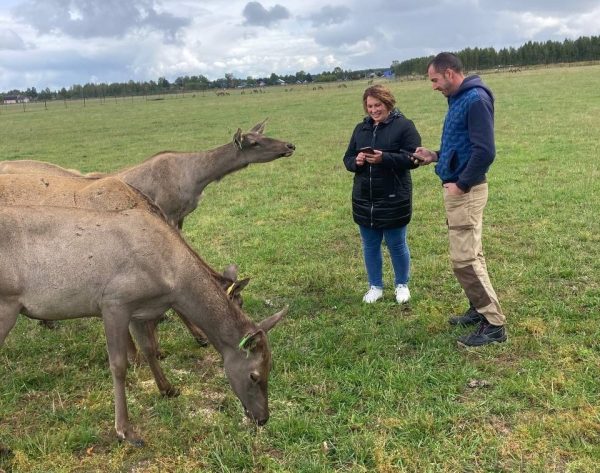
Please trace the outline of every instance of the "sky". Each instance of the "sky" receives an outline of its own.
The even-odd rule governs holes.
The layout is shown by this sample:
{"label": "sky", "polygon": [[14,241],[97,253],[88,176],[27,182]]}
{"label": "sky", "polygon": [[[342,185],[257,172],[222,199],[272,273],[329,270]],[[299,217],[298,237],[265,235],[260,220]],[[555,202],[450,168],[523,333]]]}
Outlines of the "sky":
{"label": "sky", "polygon": [[291,1],[203,0],[0,0],[0,91],[19,90],[35,87],[38,91],[48,88],[53,91],[76,84],[158,80],[161,76],[172,82],[178,77],[200,75],[215,80],[229,74],[241,79],[293,74],[299,71],[315,74],[338,67],[349,70],[389,67],[393,62],[431,55],[441,51],[457,51],[469,47],[517,48],[528,41],[561,41],[600,34],[600,0],[295,0]]}

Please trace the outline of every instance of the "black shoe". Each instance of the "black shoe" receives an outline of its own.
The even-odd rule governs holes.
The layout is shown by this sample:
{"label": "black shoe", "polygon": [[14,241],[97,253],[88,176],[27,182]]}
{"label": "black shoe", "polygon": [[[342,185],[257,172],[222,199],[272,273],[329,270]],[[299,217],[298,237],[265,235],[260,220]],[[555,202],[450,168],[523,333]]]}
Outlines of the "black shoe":
{"label": "black shoe", "polygon": [[450,325],[468,326],[478,324],[481,322],[485,321],[484,316],[478,312],[471,306],[464,314],[463,316],[454,316],[450,317],[448,321]]}
{"label": "black shoe", "polygon": [[459,337],[457,342],[461,345],[472,347],[476,347],[494,343],[494,342],[499,343],[505,342],[507,339],[506,331],[504,326],[497,326],[489,324],[487,321],[482,321],[477,330],[468,335]]}

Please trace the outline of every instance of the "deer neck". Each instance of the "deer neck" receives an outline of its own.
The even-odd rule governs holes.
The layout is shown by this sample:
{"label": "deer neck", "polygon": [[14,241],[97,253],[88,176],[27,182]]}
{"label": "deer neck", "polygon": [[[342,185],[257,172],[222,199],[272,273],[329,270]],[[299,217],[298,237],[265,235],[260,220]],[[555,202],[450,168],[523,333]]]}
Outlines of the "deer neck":
{"label": "deer neck", "polygon": [[187,158],[189,169],[189,175],[194,178],[194,185],[198,194],[211,182],[219,180],[228,174],[244,168],[248,165],[244,158],[245,154],[232,142],[227,144],[203,153],[190,153]]}
{"label": "deer neck", "polygon": [[176,223],[196,208],[200,196],[204,188],[210,183],[220,179],[229,173],[233,172],[246,166],[244,159],[245,153],[241,152],[233,142],[208,151],[194,152],[166,152],[160,153],[132,168],[122,171],[118,175],[123,181],[140,191],[154,202],[166,215],[170,223]]}
{"label": "deer neck", "polygon": [[195,263],[195,271],[189,271],[184,284],[182,284],[172,308],[202,329],[210,342],[224,357],[233,350],[239,350],[238,345],[244,336],[256,330],[255,324],[232,302],[223,290],[204,267]]}

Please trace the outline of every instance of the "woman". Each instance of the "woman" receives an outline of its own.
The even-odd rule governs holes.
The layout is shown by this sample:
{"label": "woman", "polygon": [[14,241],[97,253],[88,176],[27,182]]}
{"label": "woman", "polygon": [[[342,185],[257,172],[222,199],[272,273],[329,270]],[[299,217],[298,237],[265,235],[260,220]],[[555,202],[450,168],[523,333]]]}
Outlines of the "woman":
{"label": "woman", "polygon": [[375,85],[366,89],[363,95],[363,105],[367,117],[355,127],[343,160],[347,170],[354,173],[354,181],[352,193],[352,204],[353,218],[359,227],[369,285],[369,289],[362,299],[366,303],[372,303],[383,297],[382,258],[381,244],[384,237],[390,254],[395,275],[395,298],[400,305],[411,299],[408,284],[410,268],[410,255],[406,240],[407,226],[411,218],[412,208],[412,185],[410,170],[417,167],[408,155],[421,145],[421,138],[414,124],[395,108],[395,98],[387,88],[381,85]]}

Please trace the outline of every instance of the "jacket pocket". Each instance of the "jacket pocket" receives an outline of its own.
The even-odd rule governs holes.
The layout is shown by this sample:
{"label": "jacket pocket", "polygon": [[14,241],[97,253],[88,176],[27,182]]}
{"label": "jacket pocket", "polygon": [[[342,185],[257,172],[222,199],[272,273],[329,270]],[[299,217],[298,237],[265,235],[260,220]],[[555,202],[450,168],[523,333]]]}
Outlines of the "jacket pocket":
{"label": "jacket pocket", "polygon": [[459,166],[459,158],[457,150],[453,150],[449,158],[448,163],[448,169],[452,175],[457,170]]}

